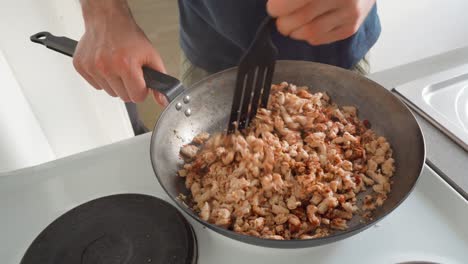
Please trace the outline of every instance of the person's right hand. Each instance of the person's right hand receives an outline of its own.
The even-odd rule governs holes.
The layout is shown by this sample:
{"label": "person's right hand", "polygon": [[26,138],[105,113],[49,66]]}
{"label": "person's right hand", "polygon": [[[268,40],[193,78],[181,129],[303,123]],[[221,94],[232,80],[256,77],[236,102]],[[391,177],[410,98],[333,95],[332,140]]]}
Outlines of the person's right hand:
{"label": "person's right hand", "polygon": [[[73,63],[76,70],[95,88],[99,90],[104,90],[113,97],[119,97],[126,102],[142,102],[146,97],[149,90],[146,86],[143,76],[142,66],[147,66],[155,70],[165,73],[165,68],[160,55],[152,46],[149,40],[133,19],[125,1],[105,0],[98,1],[82,1],[85,24],[85,32],[78,44],[74,54]],[[164,107],[167,103],[165,97],[157,92],[152,93],[156,101]]]}

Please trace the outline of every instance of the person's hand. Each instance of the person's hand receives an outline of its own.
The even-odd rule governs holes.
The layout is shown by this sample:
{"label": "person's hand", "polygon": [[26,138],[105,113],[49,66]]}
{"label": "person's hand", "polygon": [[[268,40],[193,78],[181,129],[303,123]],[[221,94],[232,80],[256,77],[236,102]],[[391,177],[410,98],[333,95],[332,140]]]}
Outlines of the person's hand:
{"label": "person's hand", "polygon": [[[125,1],[106,0],[92,1],[82,0],[83,14],[85,21],[85,32],[78,44],[73,59],[73,64],[78,72],[95,88],[99,90],[104,90],[113,97],[119,97],[126,102],[142,102],[146,97],[149,90],[145,84],[141,67],[145,65],[151,68],[165,73],[165,68],[160,55],[153,47],[145,35],[133,19]],[[163,106],[168,103],[162,94],[154,92],[153,95],[157,102]]]}
{"label": "person's hand", "polygon": [[294,39],[307,41],[310,45],[317,45],[326,44],[345,39],[356,33],[377,0],[268,0],[267,5],[268,13],[273,17],[277,17],[277,27],[279,32]]}

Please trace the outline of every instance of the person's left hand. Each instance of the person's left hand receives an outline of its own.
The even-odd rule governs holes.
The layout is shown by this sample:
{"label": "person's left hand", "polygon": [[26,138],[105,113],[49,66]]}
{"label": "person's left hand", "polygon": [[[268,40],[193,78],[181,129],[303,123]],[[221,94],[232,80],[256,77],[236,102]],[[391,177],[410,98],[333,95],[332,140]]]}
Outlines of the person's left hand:
{"label": "person's left hand", "polygon": [[267,5],[267,10],[270,15],[277,18],[277,27],[279,32],[294,39],[307,41],[310,45],[317,45],[326,44],[345,39],[356,33],[377,0],[268,0]]}

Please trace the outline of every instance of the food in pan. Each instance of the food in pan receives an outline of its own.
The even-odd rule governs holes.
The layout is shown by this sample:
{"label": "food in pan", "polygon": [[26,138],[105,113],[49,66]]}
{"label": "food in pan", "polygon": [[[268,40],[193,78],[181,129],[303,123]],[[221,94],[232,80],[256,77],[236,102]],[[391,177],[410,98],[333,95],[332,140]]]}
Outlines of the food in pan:
{"label": "food in pan", "polygon": [[[185,178],[185,184],[191,194],[192,208],[204,221],[244,234],[269,239],[285,240],[294,239],[307,239],[327,236],[335,230],[346,230],[351,219],[356,215],[371,217],[372,212],[384,203],[390,191],[395,167],[391,146],[384,137],[377,135],[370,127],[369,122],[360,120],[356,108],[352,106],[337,107],[325,93],[311,93],[307,87],[299,87],[284,82],[278,85],[273,85],[268,106],[259,110],[256,117],[246,130],[227,135],[223,133],[211,135],[203,133],[195,137],[191,144],[182,147],[181,155],[186,161],[178,176]],[[363,198],[358,200],[357,195],[362,193]]]}

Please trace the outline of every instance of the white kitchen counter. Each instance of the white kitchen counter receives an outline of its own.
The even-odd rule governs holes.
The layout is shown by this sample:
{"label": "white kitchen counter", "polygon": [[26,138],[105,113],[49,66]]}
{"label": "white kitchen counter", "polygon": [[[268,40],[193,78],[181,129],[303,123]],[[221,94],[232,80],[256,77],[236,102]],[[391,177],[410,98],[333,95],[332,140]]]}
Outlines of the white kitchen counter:
{"label": "white kitchen counter", "polygon": [[[294,260],[294,263],[380,263],[392,263],[411,260],[429,260],[444,263],[464,263],[468,256],[468,230],[464,222],[468,217],[468,203],[448,185],[426,167],[423,175],[410,197],[396,210],[377,225],[355,236],[333,244],[310,249],[272,249],[253,246],[232,240],[203,227],[198,223],[190,219],[196,233],[199,245],[199,263],[215,264],[220,263],[286,263]],[[150,135],[146,134],[135,138],[29,169],[24,169],[8,174],[0,175],[0,255],[3,264],[18,263],[25,251],[32,241],[45,227],[59,216],[75,206],[96,198],[117,193],[141,193],[160,197],[172,203],[158,183],[152,169],[149,154]]]}
{"label": "white kitchen counter", "polygon": [[[468,258],[468,227],[465,222],[468,217],[468,202],[430,168],[426,166],[424,172],[410,196],[401,206],[375,226],[350,238],[331,244],[315,248],[301,249],[273,249],[257,247],[232,240],[203,227],[187,216],[194,228],[199,245],[199,264],[232,263],[393,263],[405,261],[423,260],[444,263],[465,263]],[[12,172],[0,174],[0,257],[5,264],[18,263],[32,241],[45,227],[62,214],[78,205],[99,197],[120,193],[141,193],[156,196],[173,203],[164,192],[155,177],[151,166],[149,150],[150,133],[120,142],[41,165]],[[444,67],[463,57],[468,59],[468,48],[449,53],[435,60],[426,60],[425,64],[414,63],[411,67],[402,67],[370,76],[390,88],[409,77],[403,69],[415,71],[415,75],[427,74],[428,69],[437,70],[433,63],[438,62]],[[452,158],[457,162],[466,158],[466,152],[461,152],[450,140],[444,139],[443,143],[436,143],[442,148],[435,154],[428,153],[428,158],[444,157],[444,153],[456,153],[459,157],[445,156],[445,160]],[[442,135],[428,125],[422,120],[427,142],[429,144]],[[428,145],[429,151],[437,150]],[[443,171],[451,171],[442,166]],[[466,171],[458,171],[466,176]]]}

